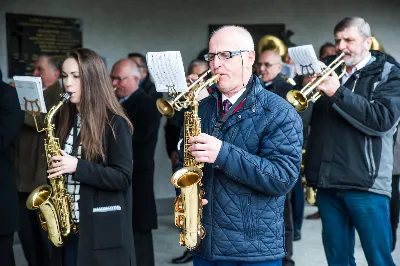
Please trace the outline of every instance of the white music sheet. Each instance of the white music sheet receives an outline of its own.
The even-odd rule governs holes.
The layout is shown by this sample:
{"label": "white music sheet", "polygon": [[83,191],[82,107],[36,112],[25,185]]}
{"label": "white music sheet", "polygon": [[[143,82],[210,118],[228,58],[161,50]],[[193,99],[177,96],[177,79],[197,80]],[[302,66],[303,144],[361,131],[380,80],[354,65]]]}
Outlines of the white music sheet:
{"label": "white music sheet", "polygon": [[187,92],[187,87],[186,80],[181,54],[179,51],[166,51],[164,52],[150,52],[146,54],[146,58],[149,72],[152,77],[158,92],[167,92],[171,91],[182,92]]}
{"label": "white music sheet", "polygon": [[20,104],[21,110],[28,111],[33,111],[37,112],[39,107],[41,113],[47,113],[46,106],[44,100],[43,94],[42,81],[40,77],[24,76],[14,76],[13,79],[14,80]]}
{"label": "white music sheet", "polygon": [[322,72],[321,66],[320,63],[317,58],[316,54],[312,45],[302,45],[304,46],[299,46],[290,48],[288,49],[289,57],[294,61],[296,69],[297,74],[300,75],[309,75],[318,74]]}

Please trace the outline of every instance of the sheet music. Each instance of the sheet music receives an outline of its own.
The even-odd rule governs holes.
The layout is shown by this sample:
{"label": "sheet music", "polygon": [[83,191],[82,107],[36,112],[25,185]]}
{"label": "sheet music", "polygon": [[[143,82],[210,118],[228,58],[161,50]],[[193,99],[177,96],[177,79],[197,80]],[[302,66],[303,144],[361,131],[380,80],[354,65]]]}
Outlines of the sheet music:
{"label": "sheet music", "polygon": [[46,107],[43,95],[42,81],[40,77],[22,76],[15,76],[13,77],[15,84],[21,109],[25,111],[26,99],[28,102],[27,106],[30,111],[38,111],[37,107],[39,107],[41,113],[47,113]]}
{"label": "sheet music", "polygon": [[309,74],[310,75],[317,74],[322,72],[321,66],[317,58],[316,54],[312,45],[302,45],[304,46],[300,46],[289,48],[288,51],[290,58],[295,62],[296,70],[297,74],[301,75],[305,75]]}
{"label": "sheet music", "polygon": [[187,87],[186,80],[181,54],[179,51],[166,51],[164,52],[150,52],[146,54],[146,58],[149,71],[154,81],[156,88],[157,92],[167,92],[170,90],[180,92],[187,92]]}

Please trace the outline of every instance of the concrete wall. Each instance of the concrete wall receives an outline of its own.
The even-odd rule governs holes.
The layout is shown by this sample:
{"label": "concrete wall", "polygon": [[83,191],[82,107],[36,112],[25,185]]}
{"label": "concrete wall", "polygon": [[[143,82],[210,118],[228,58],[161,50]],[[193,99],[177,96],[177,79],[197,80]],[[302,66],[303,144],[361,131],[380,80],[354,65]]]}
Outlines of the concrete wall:
{"label": "concrete wall", "polygon": [[[139,52],[177,50],[181,51],[185,66],[207,45],[208,24],[269,24],[283,23],[296,34],[290,40],[298,45],[307,44],[313,44],[316,51],[324,42],[333,40],[333,28],[338,21],[346,16],[362,16],[371,24],[373,32],[388,52],[400,61],[400,50],[399,46],[400,26],[399,6],[396,1],[384,0],[346,1],[340,0],[325,2],[313,0],[282,0],[278,1],[252,0],[232,0],[228,1],[216,0],[193,1],[187,0],[126,0],[122,1],[114,0],[71,0],[67,1],[55,0],[0,0],[0,66],[4,74],[8,73],[7,66],[7,58],[5,13],[30,14],[74,18],[80,18],[83,22],[83,45],[96,51],[107,59],[108,67],[121,58],[134,51]],[[170,183],[171,170],[164,144],[163,124],[160,129],[156,155],[155,193],[158,199],[174,197],[174,191]]]}

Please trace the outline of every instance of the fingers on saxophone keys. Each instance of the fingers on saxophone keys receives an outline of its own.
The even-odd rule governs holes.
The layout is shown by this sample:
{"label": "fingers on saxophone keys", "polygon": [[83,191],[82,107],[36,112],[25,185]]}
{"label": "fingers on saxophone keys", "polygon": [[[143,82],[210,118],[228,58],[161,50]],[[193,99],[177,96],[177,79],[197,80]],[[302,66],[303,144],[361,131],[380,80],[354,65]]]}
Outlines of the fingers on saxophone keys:
{"label": "fingers on saxophone keys", "polygon": [[61,167],[53,167],[55,168],[51,168],[47,170],[47,173],[53,173],[61,170],[63,168]]}
{"label": "fingers on saxophone keys", "polygon": [[50,158],[50,161],[54,162],[52,161],[58,161],[62,160],[63,156],[54,156]]}
{"label": "fingers on saxophone keys", "polygon": [[65,173],[63,168],[61,167],[56,167],[58,168],[53,168],[48,170],[47,173],[51,174],[47,177],[50,179],[63,174]]}
{"label": "fingers on saxophone keys", "polygon": [[60,161],[57,162],[53,161],[51,165],[52,168],[54,168],[58,167],[62,165],[62,162]]}

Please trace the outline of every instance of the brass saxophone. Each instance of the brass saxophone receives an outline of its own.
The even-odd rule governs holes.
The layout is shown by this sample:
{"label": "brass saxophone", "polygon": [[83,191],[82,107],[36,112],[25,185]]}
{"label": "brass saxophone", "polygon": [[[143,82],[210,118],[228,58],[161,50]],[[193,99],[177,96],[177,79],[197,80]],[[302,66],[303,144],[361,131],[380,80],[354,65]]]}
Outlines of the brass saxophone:
{"label": "brass saxophone", "polygon": [[[34,210],[39,209],[39,217],[43,230],[48,231],[48,237],[55,247],[61,247],[64,243],[64,239],[72,232],[77,232],[77,225],[73,223],[73,208],[71,196],[67,192],[65,186],[65,181],[63,175],[50,179],[50,185],[43,185],[36,188],[29,196],[26,202],[27,209]],[[51,167],[50,157],[61,155],[60,148],[59,139],[54,136],[54,130],[55,126],[52,122],[55,114],[64,103],[68,102],[70,94],[68,93],[63,94],[59,103],[51,108],[45,117],[45,122],[46,128],[36,131],[40,132],[45,131],[45,148],[48,167]],[[35,122],[36,124],[36,119],[34,114]]]}
{"label": "brass saxophone", "polygon": [[204,192],[202,189],[202,168],[205,164],[197,162],[188,149],[191,145],[189,142],[190,137],[199,135],[201,132],[201,121],[198,115],[198,102],[197,98],[199,93],[202,89],[210,86],[219,80],[219,73],[204,82],[204,78],[210,73],[210,69],[197,80],[189,87],[187,92],[183,92],[176,96],[173,100],[167,101],[161,98],[157,100],[157,108],[164,116],[171,117],[174,115],[174,109],[179,110],[190,107],[184,114],[184,157],[183,168],[174,173],[171,179],[171,183],[177,188],[179,188],[181,193],[174,201],[175,225],[181,229],[179,242],[181,246],[185,246],[190,250],[196,248],[204,237],[206,233],[201,221],[203,207],[202,206],[202,200]]}

